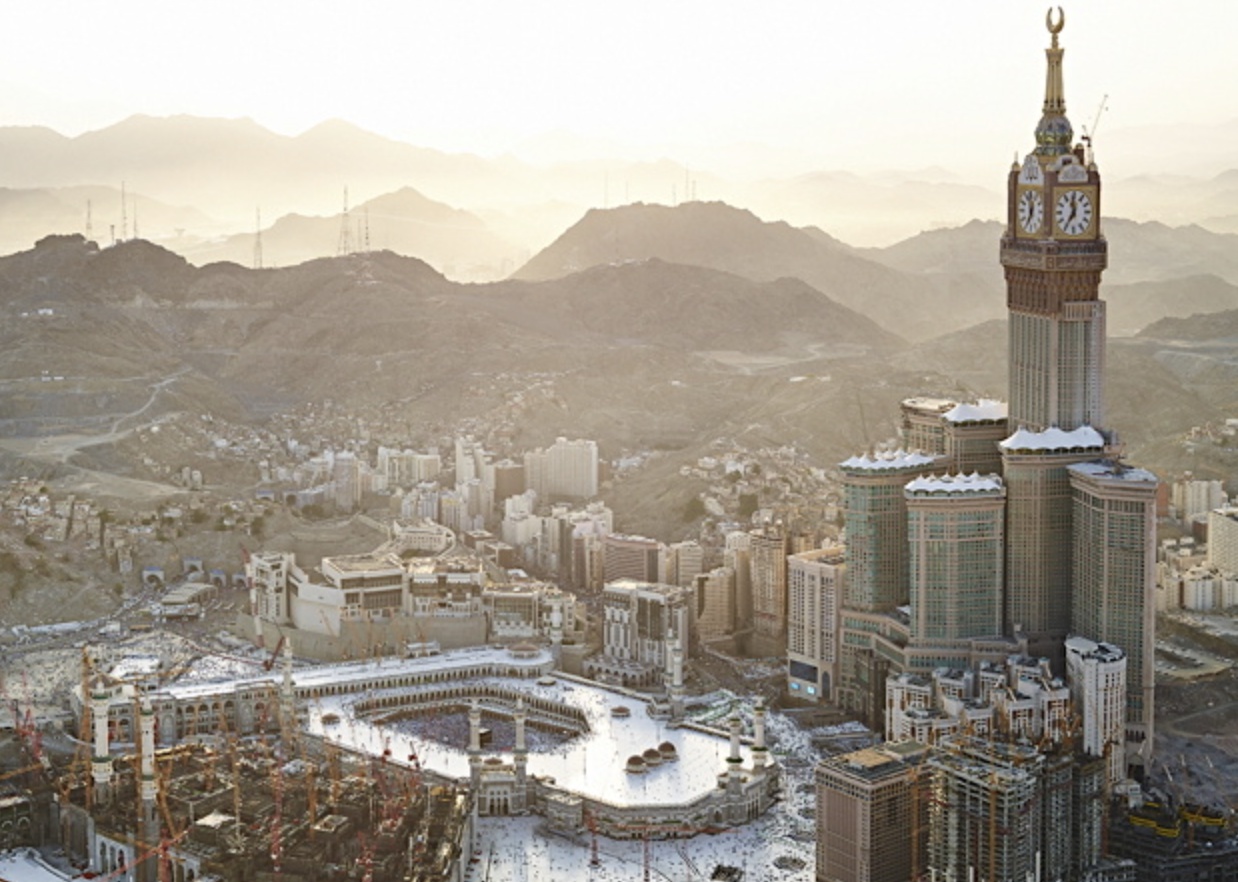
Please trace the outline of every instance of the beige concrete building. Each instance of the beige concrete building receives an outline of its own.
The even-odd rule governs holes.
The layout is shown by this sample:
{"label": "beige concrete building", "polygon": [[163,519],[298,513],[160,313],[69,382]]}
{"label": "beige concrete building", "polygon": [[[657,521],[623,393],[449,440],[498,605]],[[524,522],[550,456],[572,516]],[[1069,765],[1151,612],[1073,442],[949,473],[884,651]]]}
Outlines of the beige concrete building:
{"label": "beige concrete building", "polygon": [[834,547],[792,554],[788,559],[788,631],[787,636],[788,688],[792,696],[811,701],[833,701],[838,677],[839,656],[837,642],[843,585],[846,570],[844,548]]}
{"label": "beige concrete building", "polygon": [[829,758],[819,763],[815,772],[817,831],[816,879],[820,882],[903,882],[916,877],[914,868],[923,858],[926,827],[921,821],[919,802],[913,796],[915,767],[925,748],[909,741],[894,748],[869,748]]}

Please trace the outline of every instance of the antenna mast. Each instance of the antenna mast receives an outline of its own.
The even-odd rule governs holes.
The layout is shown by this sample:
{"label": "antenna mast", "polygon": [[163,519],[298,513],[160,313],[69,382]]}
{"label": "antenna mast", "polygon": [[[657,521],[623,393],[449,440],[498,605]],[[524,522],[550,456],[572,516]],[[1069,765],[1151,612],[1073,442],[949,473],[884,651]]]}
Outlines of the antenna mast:
{"label": "antenna mast", "polygon": [[350,221],[348,199],[348,189],[345,185],[344,192],[343,212],[341,218],[341,223],[337,251],[337,256],[346,256],[352,253],[353,249],[352,236],[350,225]]}
{"label": "antenna mast", "polygon": [[121,232],[120,241],[122,242],[128,240],[128,229],[127,206],[126,188],[124,180],[122,181],[121,188],[121,207],[122,211],[121,226]]}
{"label": "antenna mast", "polygon": [[88,198],[86,208],[85,233],[85,238],[89,241],[93,240],[92,219],[92,203]]}
{"label": "antenna mast", "polygon": [[263,269],[262,233],[261,212],[259,206],[256,210],[256,227],[253,260],[253,269]]}

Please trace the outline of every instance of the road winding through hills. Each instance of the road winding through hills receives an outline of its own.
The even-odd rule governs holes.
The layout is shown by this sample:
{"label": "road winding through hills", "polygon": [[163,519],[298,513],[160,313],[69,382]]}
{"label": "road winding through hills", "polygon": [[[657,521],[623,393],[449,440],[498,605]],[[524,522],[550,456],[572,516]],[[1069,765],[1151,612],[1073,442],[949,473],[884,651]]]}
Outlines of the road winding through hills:
{"label": "road winding through hills", "polygon": [[134,410],[116,417],[106,432],[91,434],[70,433],[38,437],[0,438],[0,449],[30,460],[55,466],[59,475],[52,481],[59,491],[136,500],[156,499],[183,492],[183,488],[168,484],[127,477],[78,466],[71,462],[72,457],[84,448],[118,442],[140,427],[156,425],[174,414],[164,414],[151,420],[141,421],[141,417],[152,409],[160,395],[191,368],[183,367],[174,373],[150,385],[151,393],[146,402]]}

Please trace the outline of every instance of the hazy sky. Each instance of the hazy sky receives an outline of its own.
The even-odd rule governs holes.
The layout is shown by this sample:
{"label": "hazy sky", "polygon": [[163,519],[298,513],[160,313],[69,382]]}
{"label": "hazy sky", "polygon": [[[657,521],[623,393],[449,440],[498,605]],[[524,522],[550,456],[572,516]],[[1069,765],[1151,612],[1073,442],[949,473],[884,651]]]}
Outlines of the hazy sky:
{"label": "hazy sky", "polygon": [[[545,158],[543,133],[555,131],[642,147],[642,154],[713,165],[717,146],[752,141],[766,161],[862,169],[940,164],[959,170],[1029,149],[1043,91],[1045,0],[868,0],[768,0],[761,2],[666,0],[402,0],[395,2],[292,0],[215,0],[207,4],[156,0],[50,0],[9,4],[5,14],[6,46],[0,57],[0,125],[45,125],[69,135],[106,126],[134,113],[248,117],[283,134],[296,134],[327,118],[341,118],[386,135],[444,149]],[[1065,5],[1066,99],[1076,130],[1090,122],[1104,93],[1110,96],[1101,131],[1160,123],[1220,123],[1238,118],[1238,3],[1228,0],[1088,0]]]}

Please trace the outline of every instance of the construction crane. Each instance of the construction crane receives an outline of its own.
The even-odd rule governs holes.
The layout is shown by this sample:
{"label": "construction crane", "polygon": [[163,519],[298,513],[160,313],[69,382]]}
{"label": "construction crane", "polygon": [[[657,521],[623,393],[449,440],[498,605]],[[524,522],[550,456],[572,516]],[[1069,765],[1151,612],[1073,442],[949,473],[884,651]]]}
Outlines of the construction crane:
{"label": "construction crane", "polygon": [[161,765],[157,791],[157,799],[166,829],[161,841],[163,845],[160,856],[160,864],[159,869],[161,882],[170,882],[172,876],[171,857],[167,845],[170,836],[178,838],[188,831],[188,825],[178,834],[177,825],[169,808],[167,800],[167,786],[174,760]]}
{"label": "construction crane", "polygon": [[43,769],[42,763],[34,763],[15,770],[10,771],[0,774],[0,781],[2,781],[25,774],[29,772],[35,771]]}
{"label": "construction crane", "polygon": [[1093,160],[1093,142],[1102,114],[1107,108],[1108,93],[1106,93],[1101,100],[1095,115],[1091,127],[1083,127],[1082,139],[1085,149],[1085,158],[1087,163],[1091,164]]}

